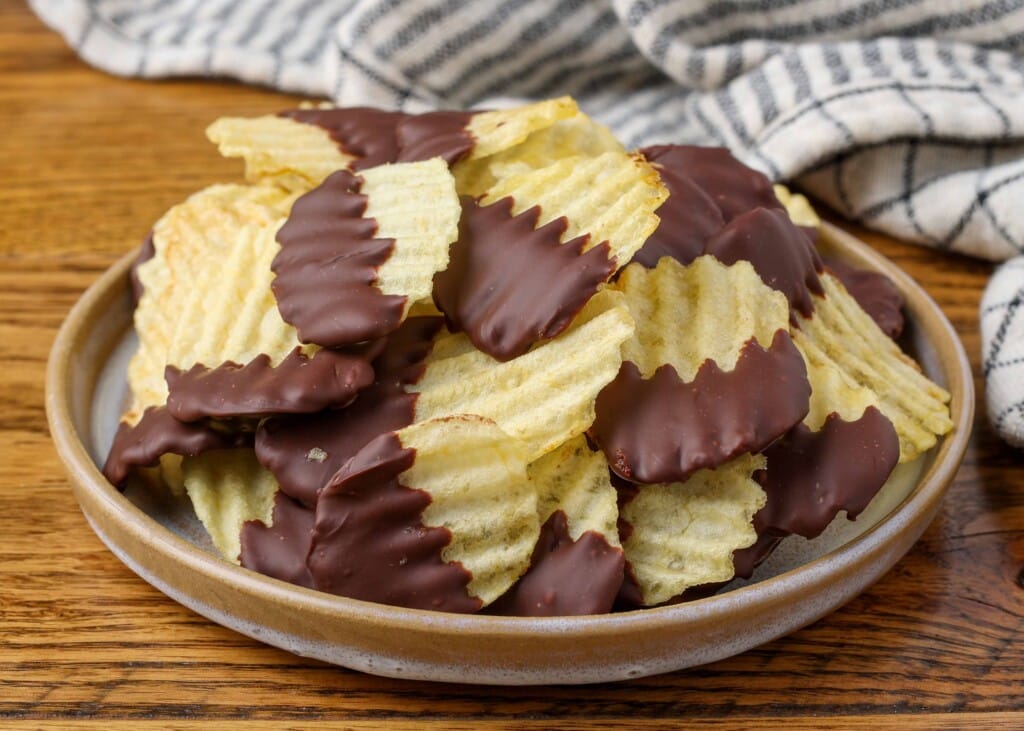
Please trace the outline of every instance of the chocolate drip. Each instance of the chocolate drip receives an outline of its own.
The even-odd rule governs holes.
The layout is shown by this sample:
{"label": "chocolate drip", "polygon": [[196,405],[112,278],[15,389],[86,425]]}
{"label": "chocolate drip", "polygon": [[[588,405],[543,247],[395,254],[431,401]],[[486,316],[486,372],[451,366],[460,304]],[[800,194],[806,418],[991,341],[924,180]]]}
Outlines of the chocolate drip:
{"label": "chocolate drip", "polygon": [[681,170],[667,167],[659,170],[661,179],[669,191],[669,196],[656,212],[660,220],[658,227],[632,259],[648,269],[655,268],[659,259],[666,256],[674,258],[686,266],[703,253],[707,240],[723,227],[724,219],[716,203],[690,178]]}
{"label": "chocolate drip", "polygon": [[466,128],[474,114],[470,112],[448,111],[439,111],[413,116],[408,116],[398,124],[395,133],[399,151],[397,160],[404,162],[419,161],[441,156],[450,166],[461,159],[473,149],[475,141]]}
{"label": "chocolate drip", "polygon": [[152,230],[140,246],[138,253],[129,271],[129,279],[132,295],[132,304],[137,307],[144,291],[144,287],[139,277],[138,272],[138,268],[154,257],[156,255]]}
{"label": "chocolate drip", "polygon": [[379,436],[367,445],[338,471],[321,493],[316,508],[316,519],[307,563],[317,588],[344,596],[406,607],[465,613],[479,611],[481,601],[469,595],[467,587],[472,577],[461,565],[444,563],[440,552],[451,542],[451,534],[446,528],[423,526],[422,513],[432,500],[428,493],[400,483],[399,479],[415,462],[415,450],[403,448],[397,435],[390,433]]}
{"label": "chocolate drip", "polygon": [[396,127],[409,116],[404,113],[361,107],[327,109],[299,109],[283,111],[279,115],[303,123],[315,125],[325,129],[342,151],[357,158],[351,165],[352,170],[361,170],[396,161],[398,157],[398,142],[396,138]]}
{"label": "chocolate drip", "polygon": [[523,354],[538,340],[554,337],[566,329],[602,282],[606,281],[616,269],[606,242],[583,253],[588,236],[578,237],[565,243],[558,243],[569,224],[563,216],[536,229],[541,210],[535,206],[513,217],[513,198],[505,198],[483,207],[463,196],[458,240],[451,246],[449,267],[434,277],[434,299],[453,331],[464,331],[477,348],[499,360],[506,361]]}
{"label": "chocolate drip", "polygon": [[183,421],[196,421],[204,418],[259,417],[275,414],[309,413],[328,408],[339,408],[351,402],[359,391],[373,383],[374,373],[367,356],[322,349],[309,358],[297,347],[276,366],[271,366],[269,356],[261,354],[244,366],[229,361],[213,368],[198,364],[186,371],[167,365],[164,375],[169,388],[167,407],[174,417]]}
{"label": "chocolate drip", "polygon": [[825,291],[817,274],[823,270],[821,259],[805,235],[790,220],[785,211],[757,208],[735,218],[707,242],[705,252],[729,266],[741,260],[749,261],[767,286],[784,293],[791,307],[806,317],[811,317],[814,308],[812,294],[823,295]]}
{"label": "chocolate drip", "polygon": [[603,535],[593,531],[582,532],[578,541],[573,541],[568,531],[568,518],[562,510],[553,513],[544,524],[527,573],[504,595],[489,608],[492,613],[521,616],[568,616],[606,613],[610,611],[623,581],[624,555],[620,547],[611,547]]}
{"label": "chocolate drip", "polygon": [[635,363],[624,361],[617,376],[597,397],[595,421],[589,433],[606,456],[613,471],[625,479],[644,484],[682,482],[698,469],[718,467],[738,455],[762,450],[804,418],[808,411],[810,392],[804,361],[786,331],[778,330],[766,351],[753,338],[744,345],[733,370],[724,373],[714,361],[705,360],[691,383],[684,383],[670,364],[659,367],[651,379],[643,379]]}
{"label": "chocolate drip", "polygon": [[341,411],[328,411],[301,417],[274,417],[263,422],[256,433],[256,455],[261,464],[273,473],[283,492],[309,506],[315,506],[318,492],[344,463],[375,437],[411,424],[414,418],[415,394],[405,394],[400,386],[416,382],[421,377],[434,337],[443,324],[440,317],[416,317],[407,319],[397,331],[386,338],[381,352],[373,362],[378,382],[360,393],[355,402]]}
{"label": "chocolate drip", "polygon": [[830,259],[826,261],[827,269],[840,280],[850,294],[886,335],[895,340],[902,333],[904,322],[903,310],[904,300],[893,282],[885,275],[881,273],[857,268],[840,261]]}
{"label": "chocolate drip", "polygon": [[407,298],[403,296],[385,295],[376,286],[378,268],[391,256],[395,243],[393,239],[376,239],[377,221],[363,217],[368,199],[359,193],[361,179],[344,170],[332,174],[318,187],[296,200],[288,219],[276,235],[281,248],[270,266],[276,274],[272,286],[282,318],[296,327],[301,340],[329,347],[339,347],[382,336],[396,329],[401,322]]}
{"label": "chocolate drip", "polygon": [[242,566],[266,575],[304,587],[313,588],[313,581],[305,562],[310,548],[315,516],[315,511],[300,504],[279,491],[274,498],[272,524],[269,528],[261,521],[252,520],[244,523],[241,532],[241,546],[240,561]]}
{"label": "chocolate drip", "polygon": [[371,440],[382,434],[408,426],[413,421],[416,395],[392,391],[373,386],[361,393],[354,403],[342,410],[322,412],[306,416],[276,417],[267,420],[257,429],[255,447],[258,461],[275,476],[283,492],[309,506],[316,505],[318,493],[334,473]]}
{"label": "chocolate drip", "polygon": [[122,422],[119,426],[103,469],[103,474],[114,486],[121,488],[134,467],[155,467],[161,456],[168,453],[193,457],[210,450],[234,448],[251,444],[252,434],[223,432],[205,425],[183,423],[174,418],[164,406],[147,408],[138,423],[132,426]]}
{"label": "chocolate drip", "polygon": [[642,149],[641,153],[651,162],[658,163],[665,168],[683,173],[694,181],[718,206],[726,222],[756,207],[775,209],[785,209],[776,197],[771,182],[761,173],[748,167],[733,157],[727,149],[721,148],[673,145],[660,145]]}

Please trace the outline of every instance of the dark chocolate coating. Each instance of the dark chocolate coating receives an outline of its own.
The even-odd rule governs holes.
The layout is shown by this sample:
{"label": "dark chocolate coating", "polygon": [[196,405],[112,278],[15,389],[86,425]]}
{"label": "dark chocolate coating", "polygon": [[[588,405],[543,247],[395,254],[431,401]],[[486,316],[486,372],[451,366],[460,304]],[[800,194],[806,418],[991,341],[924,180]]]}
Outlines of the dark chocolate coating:
{"label": "dark chocolate coating", "polygon": [[669,256],[686,266],[703,253],[707,240],[723,227],[724,219],[719,208],[706,192],[681,170],[670,168],[659,168],[660,178],[669,190],[669,196],[655,212],[660,220],[658,227],[631,260],[649,269],[655,268],[662,257]]}
{"label": "dark chocolate coating", "polygon": [[351,402],[359,391],[373,383],[374,373],[367,356],[322,349],[309,358],[297,347],[275,367],[271,367],[269,356],[261,354],[245,365],[228,362],[213,367],[197,364],[185,372],[168,365],[164,374],[169,388],[167,407],[174,417],[183,421],[196,421],[204,418],[259,417],[277,414],[310,413],[327,408],[339,408]]}
{"label": "dark chocolate coating", "polygon": [[684,383],[670,364],[659,367],[650,379],[643,379],[635,363],[624,361],[616,378],[599,393],[596,403],[596,418],[589,435],[603,451],[612,470],[624,479],[643,484],[682,482],[699,469],[714,468],[742,454],[761,451],[805,417],[809,407],[810,387],[803,358],[786,331],[778,330],[766,351],[753,338],[745,344],[733,370],[724,373],[713,360],[704,361],[692,382]]}
{"label": "dark chocolate coating", "polygon": [[464,331],[477,348],[499,360],[506,361],[523,354],[537,341],[554,337],[565,330],[601,284],[610,278],[616,267],[606,242],[583,252],[588,236],[559,243],[569,223],[562,216],[536,229],[541,210],[535,206],[513,217],[513,198],[504,198],[484,207],[468,197],[463,197],[458,240],[451,246],[449,267],[434,277],[434,299],[452,331]]}
{"label": "dark chocolate coating", "polygon": [[860,269],[840,261],[829,259],[826,263],[827,269],[838,278],[850,294],[886,335],[894,339],[899,337],[904,327],[903,298],[893,282],[885,275],[879,272]]}
{"label": "dark chocolate coating", "polygon": [[268,527],[260,521],[253,520],[245,522],[242,527],[240,561],[242,566],[266,575],[301,586],[313,588],[313,581],[305,562],[310,547],[315,511],[300,504],[279,491],[274,498],[272,525]]}
{"label": "dark chocolate coating", "polygon": [[276,417],[267,420],[257,429],[255,447],[258,461],[275,476],[283,492],[306,505],[315,506],[319,492],[335,472],[376,436],[408,426],[413,421],[416,395],[387,390],[374,386],[361,393],[354,403],[342,410],[331,410],[309,415]]}
{"label": "dark chocolate coating", "polygon": [[776,197],[771,183],[765,175],[743,164],[724,148],[677,145],[660,145],[642,149],[641,153],[650,161],[659,164],[664,168],[681,172],[694,181],[718,206],[726,222],[743,213],[757,207],[785,209]]}
{"label": "dark chocolate coating", "polygon": [[707,242],[705,252],[728,266],[742,260],[749,261],[766,285],[783,293],[794,310],[809,318],[814,312],[812,294],[823,295],[825,291],[817,274],[823,270],[821,259],[804,233],[792,223],[785,211],[757,208],[736,217]]}
{"label": "dark chocolate coating", "polygon": [[378,382],[360,393],[355,402],[343,409],[302,416],[284,416],[267,419],[258,428],[256,436],[256,455],[261,464],[272,472],[285,493],[308,506],[315,506],[318,492],[344,463],[376,436],[412,424],[416,394],[405,394],[401,386],[417,381],[423,372],[423,362],[431,350],[433,338],[443,325],[440,317],[414,317],[406,320],[398,330],[386,338],[382,350],[373,362]]}
{"label": "dark chocolate coating", "polygon": [[568,531],[568,518],[562,510],[553,513],[544,524],[528,570],[509,591],[487,608],[490,613],[520,616],[569,616],[608,613],[611,609],[622,584],[625,559],[621,547],[612,547],[602,535],[593,531],[584,531],[578,541],[573,541]]}
{"label": "dark chocolate coating", "polygon": [[221,431],[204,424],[189,424],[176,420],[164,406],[147,408],[138,423],[132,426],[122,422],[119,426],[103,469],[103,474],[115,487],[122,488],[133,467],[152,467],[157,465],[161,456],[168,453],[186,456],[196,456],[207,451],[245,446],[252,443],[252,434]]}
{"label": "dark chocolate coating", "polygon": [[813,432],[801,423],[765,451],[767,467],[755,476],[767,494],[767,503],[753,518],[759,540],[751,547],[734,553],[737,576],[747,578],[758,564],[763,561],[784,537],[793,534],[812,539],[820,535],[840,511],[846,510],[848,519],[855,519],[867,506],[886,482],[899,460],[899,440],[893,424],[875,407],[869,407],[857,421],[845,422],[834,413],[829,415],[819,431]]}
{"label": "dark chocolate coating", "polygon": [[461,565],[444,563],[440,553],[451,541],[451,533],[443,527],[427,527],[422,524],[422,513],[432,500],[428,493],[400,483],[399,478],[415,461],[415,450],[403,448],[394,432],[375,438],[340,469],[321,492],[316,506],[316,519],[307,563],[317,588],[347,597],[412,608],[465,613],[479,611],[482,602],[468,594],[467,587],[472,577]]}
{"label": "dark chocolate coating", "polygon": [[391,256],[395,243],[393,239],[376,239],[377,222],[363,217],[368,199],[359,193],[363,181],[343,169],[332,174],[318,187],[296,200],[288,218],[276,236],[281,248],[270,266],[276,274],[272,286],[282,318],[296,328],[302,341],[329,347],[340,347],[380,337],[394,331],[401,323],[407,297],[384,294],[376,286],[379,267]]}
{"label": "dark chocolate coating", "polygon": [[475,141],[465,128],[473,116],[472,112],[446,111],[438,111],[417,115],[409,115],[398,124],[395,133],[398,150],[397,160],[403,162],[421,161],[441,156],[450,166],[464,157],[473,149]]}

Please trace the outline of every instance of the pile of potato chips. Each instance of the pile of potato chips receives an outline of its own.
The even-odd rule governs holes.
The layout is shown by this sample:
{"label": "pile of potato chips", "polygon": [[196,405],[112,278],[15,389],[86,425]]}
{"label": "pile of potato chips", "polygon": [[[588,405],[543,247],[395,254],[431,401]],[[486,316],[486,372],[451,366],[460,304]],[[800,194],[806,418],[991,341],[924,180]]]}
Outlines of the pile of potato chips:
{"label": "pile of potato chips", "polygon": [[[733,554],[758,540],[754,518],[768,499],[756,476],[767,468],[763,445],[748,450],[741,442],[707,467],[670,472],[679,478],[659,484],[632,483],[591,435],[598,397],[628,363],[646,380],[669,366],[682,384],[693,383],[708,366],[729,374],[746,348],[769,349],[778,338],[791,338],[807,373],[803,425],[817,432],[831,413],[852,422],[872,406],[887,416],[899,438],[899,461],[916,459],[951,428],[946,395],[875,324],[834,276],[823,270],[811,317],[800,314],[745,261],[726,264],[707,254],[687,263],[663,257],[654,269],[628,263],[660,225],[658,211],[670,196],[657,164],[623,148],[610,133],[565,98],[471,116],[466,128],[474,146],[452,165],[438,157],[359,169],[359,156],[321,127],[281,116],[218,120],[207,131],[223,155],[243,158],[247,183],[214,185],[173,208],[153,227],[154,256],[136,269],[143,291],[134,316],[140,345],[129,367],[132,403],[122,418],[126,430],[169,401],[167,374],[260,362],[269,378],[289,357],[305,368],[322,352],[356,356],[398,328],[373,319],[354,336],[342,294],[331,290],[330,267],[346,267],[345,255],[325,258],[299,246],[329,239],[327,228],[280,236],[293,210],[331,204],[330,196],[311,197],[320,187],[356,182],[375,238],[394,240],[388,257],[356,285],[395,305],[396,322],[440,315],[433,299],[435,276],[447,269],[468,198],[483,207],[511,198],[512,217],[537,209],[535,229],[560,222],[562,244],[583,238],[580,254],[602,245],[613,272],[577,309],[512,358],[484,353],[467,333],[440,328],[414,376],[392,386],[413,401],[412,421],[391,436],[416,457],[398,482],[430,496],[418,519],[424,527],[449,531],[439,559],[467,573],[466,593],[481,609],[498,601],[544,560],[541,531],[556,512],[565,517],[571,542],[588,533],[622,556],[623,576],[635,604],[651,606],[673,601],[694,587],[725,583],[735,576]],[[254,520],[272,528],[279,482],[249,447],[184,456],[164,454],[155,472],[169,489],[185,491],[225,559],[239,562],[243,529]],[[355,369],[342,389],[309,395],[316,411],[352,409],[382,375]],[[188,417],[213,430],[254,432],[278,411],[259,407]],[[801,226],[817,221],[804,198],[777,193]],[[345,490],[346,474],[322,484],[334,495]],[[307,559],[315,565],[321,532],[314,528]],[[315,445],[304,458],[321,463],[331,455]],[[300,280],[287,291],[275,286],[286,273]],[[508,318],[496,296],[495,328]],[[320,522],[322,505],[306,505],[311,520]]]}

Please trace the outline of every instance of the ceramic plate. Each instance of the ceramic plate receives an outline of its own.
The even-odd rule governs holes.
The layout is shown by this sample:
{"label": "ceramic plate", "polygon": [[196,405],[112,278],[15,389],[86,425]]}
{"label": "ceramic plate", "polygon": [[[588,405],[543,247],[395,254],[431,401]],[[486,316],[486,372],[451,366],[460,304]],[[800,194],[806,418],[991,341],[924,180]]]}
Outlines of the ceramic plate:
{"label": "ceramic plate", "polygon": [[971,375],[961,343],[938,307],[909,277],[847,233],[825,226],[822,248],[847,262],[889,274],[907,299],[907,326],[903,341],[928,374],[952,393],[953,432],[923,459],[900,469],[856,522],[841,517],[817,540],[790,537],[748,582],[735,582],[713,597],[673,606],[600,616],[565,618],[523,618],[456,615],[390,607],[320,593],[265,577],[218,559],[188,505],[138,491],[121,494],[106,482],[99,471],[125,398],[125,368],[134,343],[127,275],[132,257],[124,258],[87,291],[63,325],[50,355],[47,385],[47,409],[52,433],[84,515],[105,545],[138,575],[175,600],[210,619],[253,638],[302,655],[375,674],[440,681],[501,684],[593,683],[652,675],[723,659],[784,635],[821,618],[864,590],[905,554],[931,521],[966,449],[974,403]]}

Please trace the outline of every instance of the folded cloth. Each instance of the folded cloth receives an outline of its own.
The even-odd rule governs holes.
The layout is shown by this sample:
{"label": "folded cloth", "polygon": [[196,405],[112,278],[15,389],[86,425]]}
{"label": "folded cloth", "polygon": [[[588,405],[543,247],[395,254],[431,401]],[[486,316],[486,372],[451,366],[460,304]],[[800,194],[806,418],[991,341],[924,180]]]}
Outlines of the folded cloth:
{"label": "folded cloth", "polygon": [[[534,98],[568,93],[630,145],[672,142],[721,145],[774,179],[790,181],[853,221],[908,241],[997,261],[1024,254],[1024,34],[1024,2],[997,0],[689,0],[496,0],[102,0],[30,0],[34,10],[91,63],[115,74],[150,77],[177,75],[225,76],[334,100],[342,105],[367,104],[409,110],[496,105],[503,97]],[[1007,439],[1021,441],[1024,379],[1005,357],[1024,348],[1018,309],[1004,303],[1006,290],[1024,287],[1024,264],[1019,258],[999,271],[982,304],[988,398],[994,424]]]}

